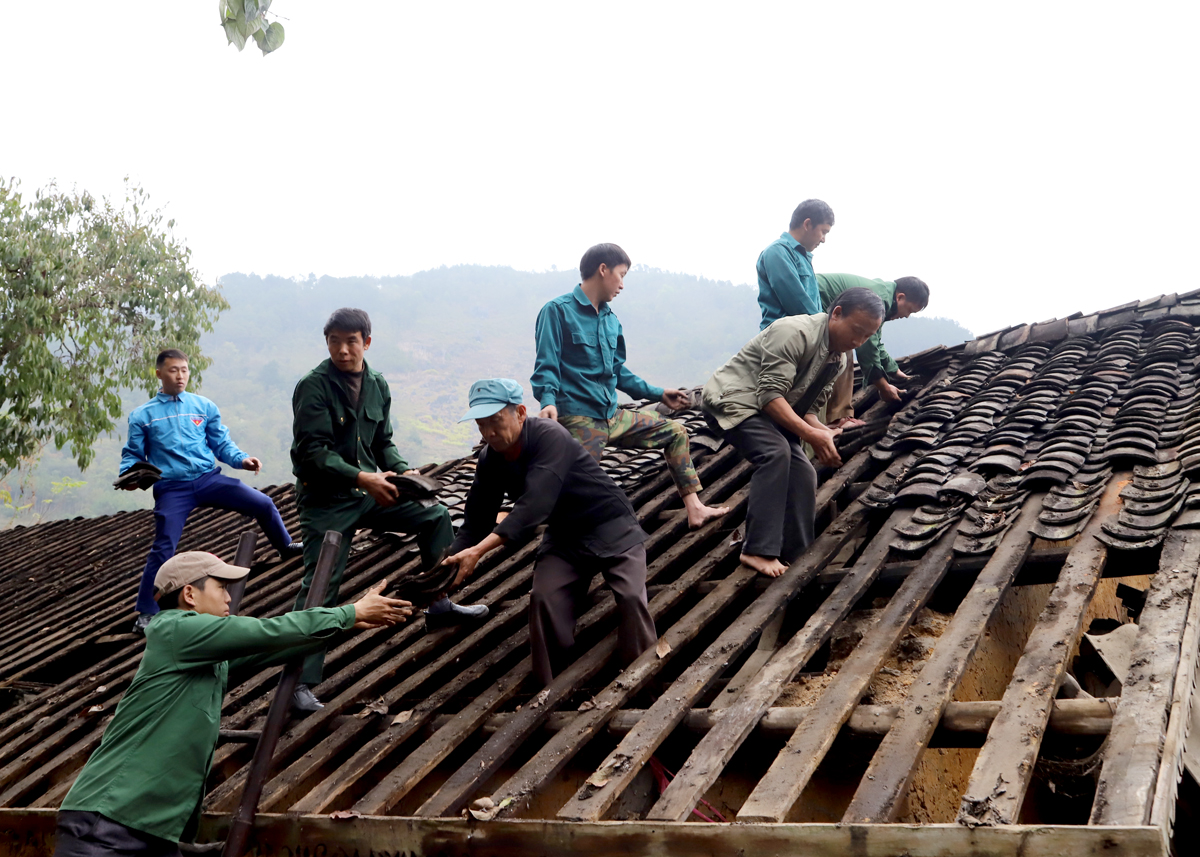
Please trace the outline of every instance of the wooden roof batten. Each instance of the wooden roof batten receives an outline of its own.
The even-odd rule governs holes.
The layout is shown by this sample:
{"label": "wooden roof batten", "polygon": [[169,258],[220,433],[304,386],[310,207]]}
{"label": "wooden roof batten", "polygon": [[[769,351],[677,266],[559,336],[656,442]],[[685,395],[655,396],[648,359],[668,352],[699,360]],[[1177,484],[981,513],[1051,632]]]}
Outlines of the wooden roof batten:
{"label": "wooden roof batten", "polygon": [[[844,434],[842,467],[821,473],[817,540],[780,578],[766,582],[736,563],[750,475],[747,466],[710,434],[695,410],[684,413],[708,501],[732,506],[728,518],[690,532],[660,457],[636,451],[609,451],[602,464],[627,490],[648,533],[648,585],[661,643],[622,671],[615,662],[614,602],[597,576],[579,623],[577,660],[546,689],[532,686],[526,615],[535,544],[510,547],[483,562],[462,598],[493,608],[483,628],[426,632],[421,623],[353,636],[330,652],[321,713],[289,723],[264,790],[253,839],[257,853],[509,853],[735,854],[757,849],[770,853],[1167,855],[1177,809],[1200,641],[1200,479],[1200,399],[1196,392],[1200,290],[999,330],[960,346],[928,349],[905,363],[925,381],[902,407],[887,406],[870,389],[854,401],[867,426]],[[0,637],[0,855],[48,854],[54,809],[94,747],[137,665],[141,643],[122,633],[152,523],[147,512],[15,529],[0,535],[0,594],[23,593],[22,611],[7,610]],[[1150,575],[1120,696],[1063,698],[1090,608],[1105,577]],[[265,717],[277,671],[266,671],[230,689],[199,841],[219,841],[242,790],[252,742]],[[1031,584],[1046,590],[1000,698],[957,699],[957,692],[1008,598]],[[1088,818],[1030,824],[1031,787],[1048,751],[1099,741]],[[930,748],[980,746],[954,822],[904,824],[908,797]],[[949,598],[953,612],[901,700],[880,703],[864,697],[925,606]],[[843,738],[868,748],[864,771],[827,823],[796,823],[824,764],[839,762]],[[359,533],[343,585],[346,599],[416,562],[408,539]],[[782,705],[785,689],[819,658],[853,611],[876,600],[875,616],[810,705]],[[256,565],[242,611],[266,617],[289,609],[301,573],[298,561],[277,563],[257,530]],[[181,548],[203,547],[229,558],[245,523],[231,514],[205,509],[190,521]],[[465,459],[423,469],[446,482],[446,503],[459,518],[474,463]],[[743,776],[746,752],[772,754],[723,814],[707,805],[724,780]],[[105,602],[85,612],[81,594],[95,578],[118,582]],[[70,619],[44,636],[28,617],[53,603]],[[269,489],[290,526],[296,523],[291,488]],[[652,788],[661,757],[677,760],[675,777]]]}

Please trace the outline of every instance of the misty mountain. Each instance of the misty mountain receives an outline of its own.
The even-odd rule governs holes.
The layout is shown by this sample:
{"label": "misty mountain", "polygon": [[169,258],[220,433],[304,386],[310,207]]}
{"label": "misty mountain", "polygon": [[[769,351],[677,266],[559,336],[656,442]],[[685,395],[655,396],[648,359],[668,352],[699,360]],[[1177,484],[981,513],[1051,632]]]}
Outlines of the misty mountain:
{"label": "misty mountain", "polygon": [[[469,384],[480,377],[509,376],[527,387],[533,361],[533,332],[537,312],[547,300],[571,290],[578,283],[578,271],[521,272],[506,267],[454,266],[398,277],[312,277],[303,280],[235,273],[221,279],[230,307],[201,342],[212,363],[198,392],[216,401],[237,445],[265,462],[259,477],[240,474],[257,487],[290,481],[291,393],[298,378],[326,357],[321,328],[332,309],[354,305],[369,312],[373,325],[368,364],[385,374],[392,388],[396,444],[413,466],[464,455],[478,436],[472,424],[459,424]],[[687,387],[700,384],[759,330],[756,288],[636,266],[613,307],[625,327],[629,368],[655,385]],[[82,476],[65,455],[49,450],[37,472],[35,509],[47,519],[152,506],[149,492],[115,492],[111,488],[125,431],[122,421],[118,436],[101,440],[94,466]],[[972,338],[970,331],[948,319],[918,316],[886,324],[883,338],[894,357]],[[145,400],[141,392],[125,396],[129,408]]]}

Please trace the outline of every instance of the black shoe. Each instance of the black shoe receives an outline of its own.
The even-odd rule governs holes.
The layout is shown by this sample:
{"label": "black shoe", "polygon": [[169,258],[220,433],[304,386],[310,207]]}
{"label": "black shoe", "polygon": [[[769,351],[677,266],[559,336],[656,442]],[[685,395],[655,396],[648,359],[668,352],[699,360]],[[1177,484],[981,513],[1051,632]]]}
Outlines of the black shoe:
{"label": "black shoe", "polygon": [[144,613],[140,613],[137,618],[131,632],[137,635],[144,635],[147,626],[156,614]]}
{"label": "black shoe", "polygon": [[291,542],[285,546],[277,549],[281,559],[285,561],[303,555],[303,542]]}
{"label": "black shoe", "polygon": [[427,609],[422,611],[425,621],[427,630],[431,630],[461,624],[479,624],[486,620],[490,613],[489,608],[485,605],[462,606],[451,603],[451,610],[431,614]]}
{"label": "black shoe", "polygon": [[297,711],[304,713],[312,713],[320,710],[325,706],[318,699],[307,684],[298,684],[295,689],[292,696],[292,707]]}

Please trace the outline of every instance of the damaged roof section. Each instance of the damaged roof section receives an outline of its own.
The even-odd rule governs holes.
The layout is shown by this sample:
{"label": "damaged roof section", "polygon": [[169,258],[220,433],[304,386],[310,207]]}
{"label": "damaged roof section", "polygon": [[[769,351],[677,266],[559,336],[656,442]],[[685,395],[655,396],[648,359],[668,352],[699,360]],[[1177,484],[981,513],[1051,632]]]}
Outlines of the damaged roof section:
{"label": "damaged roof section", "polygon": [[[768,581],[737,563],[751,470],[691,411],[683,412],[708,502],[731,506],[727,518],[691,532],[659,453],[609,450],[602,465],[626,488],[648,533],[648,585],[659,645],[622,671],[615,661],[615,604],[599,577],[592,581],[579,623],[576,659],[549,687],[535,687],[529,663],[527,613],[535,544],[510,546],[486,559],[460,598],[493,609],[482,628],[425,630],[421,622],[348,637],[328,657],[322,711],[288,726],[262,797],[261,811],[439,819],[473,813],[472,823],[534,818],[565,825],[637,819],[663,824],[713,821],[959,824],[965,827],[1042,824],[1169,827],[1185,759],[1200,617],[1195,587],[1200,548],[1193,474],[1200,471],[1200,417],[1195,383],[1200,295],[1189,293],[996,332],[954,348],[936,348],[908,358],[903,367],[923,379],[901,408],[859,393],[855,409],[868,423],[841,436],[842,467],[820,472],[817,541],[782,577]],[[6,622],[0,634],[0,681],[10,705],[0,713],[0,807],[55,807],[90,753],[137,666],[141,643],[123,633],[153,523],[148,512],[17,529],[0,535]],[[230,688],[206,808],[226,815],[237,802],[277,673],[267,671]],[[407,538],[362,532],[355,539],[342,593],[351,599],[382,577],[413,571],[417,559]],[[276,564],[262,537],[242,612],[269,617],[290,608],[302,571],[298,560]],[[181,549],[204,548],[229,559],[246,521],[228,513],[203,510],[190,521]],[[431,468],[458,523],[475,464],[469,458]],[[288,525],[296,525],[292,490],[271,489]]]}

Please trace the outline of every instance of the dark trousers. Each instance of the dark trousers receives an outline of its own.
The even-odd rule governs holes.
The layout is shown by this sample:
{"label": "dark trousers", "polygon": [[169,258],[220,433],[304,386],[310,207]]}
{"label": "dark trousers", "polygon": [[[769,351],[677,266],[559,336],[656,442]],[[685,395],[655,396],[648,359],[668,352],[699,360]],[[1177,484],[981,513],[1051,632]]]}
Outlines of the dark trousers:
{"label": "dark trousers", "polygon": [[750,486],[742,552],[753,556],[776,557],[786,564],[793,563],[814,539],[816,474],[800,440],[764,415],[756,413],[725,433],[725,437],[754,468]]}
{"label": "dark trousers", "polygon": [[179,857],[178,843],[158,838],[118,823],[96,812],[80,811],[62,811],[58,813],[54,857]]}
{"label": "dark trousers", "polygon": [[[325,532],[334,529],[343,535],[341,546],[322,606],[332,607],[338,605],[339,589],[346,566],[352,539],[357,529],[415,534],[418,547],[425,567],[433,566],[453,540],[453,529],[447,508],[441,504],[425,508],[416,502],[402,502],[390,507],[381,507],[366,494],[337,499],[320,506],[308,505],[302,496],[298,505],[304,548],[305,573],[294,609],[303,609],[315,570]],[[300,682],[313,686],[321,681],[325,654],[323,650],[306,658]]]}
{"label": "dark trousers", "polygon": [[144,569],[137,598],[137,610],[141,613],[156,614],[159,608],[154,599],[154,579],[161,565],[173,556],[190,512],[197,507],[209,507],[235,511],[256,519],[274,547],[285,548],[292,540],[273,501],[265,494],[236,479],[214,470],[194,480],[158,482],[152,487],[155,500],[155,539]]}
{"label": "dark trousers", "polygon": [[601,573],[614,594],[618,613],[618,651],[625,665],[656,644],[657,635],[648,606],[646,586],[646,553],[643,545],[639,544],[621,554],[611,557],[588,557],[569,560],[555,554],[547,554],[538,559],[534,568],[530,606],[530,635],[534,673],[543,685],[548,685],[555,675],[573,660],[574,631],[578,610],[586,602],[588,587],[595,573]]}

